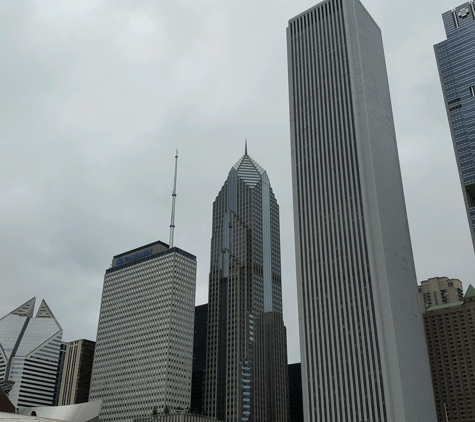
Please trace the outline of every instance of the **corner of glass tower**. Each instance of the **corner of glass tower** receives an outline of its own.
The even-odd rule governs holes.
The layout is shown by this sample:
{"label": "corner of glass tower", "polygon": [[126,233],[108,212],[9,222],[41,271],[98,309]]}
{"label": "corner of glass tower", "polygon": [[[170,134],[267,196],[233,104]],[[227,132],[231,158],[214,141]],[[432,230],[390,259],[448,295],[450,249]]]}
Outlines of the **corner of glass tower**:
{"label": "corner of glass tower", "polygon": [[474,143],[475,139],[475,10],[474,2],[470,1],[444,13],[442,17],[446,33],[447,39],[435,45],[434,47],[444,99],[462,190],[473,245],[475,250],[475,161],[472,157],[475,153]]}

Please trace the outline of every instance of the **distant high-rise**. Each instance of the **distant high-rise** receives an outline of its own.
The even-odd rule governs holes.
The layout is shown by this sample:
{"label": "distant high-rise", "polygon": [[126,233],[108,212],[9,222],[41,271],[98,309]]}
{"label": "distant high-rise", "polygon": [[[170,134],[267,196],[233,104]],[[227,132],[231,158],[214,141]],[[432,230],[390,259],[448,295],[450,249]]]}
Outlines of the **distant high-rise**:
{"label": "distant high-rise", "polygon": [[461,281],[457,279],[450,279],[447,277],[435,277],[422,281],[418,287],[420,308],[422,313],[432,306],[442,305],[457,302],[463,300],[463,290]]}
{"label": "distant high-rise", "polygon": [[288,364],[289,390],[289,422],[304,422],[303,411],[302,387],[301,364],[299,363]]}
{"label": "distant high-rise", "polygon": [[60,394],[58,403],[60,406],[88,402],[91,379],[93,361],[95,346],[95,342],[88,340],[82,339],[67,343],[65,353],[64,364],[62,373]]}
{"label": "distant high-rise", "polygon": [[34,318],[35,297],[32,299],[10,313],[0,320],[0,381],[11,381],[15,383],[8,395],[11,402],[16,406],[32,407],[37,406],[51,406],[55,404],[55,393],[58,389],[57,382],[57,377],[62,336],[63,332],[61,327],[44,300],[42,301]]}
{"label": "distant high-rise", "polygon": [[471,285],[461,301],[444,304],[435,305],[428,309],[424,314],[425,331],[429,353],[438,422],[471,422],[475,420],[475,317],[475,290]]}
{"label": "distant high-rise", "polygon": [[353,421],[408,422],[435,421],[435,411],[427,352],[417,294],[417,285],[405,205],[381,34],[379,28],[359,0],[327,0],[291,19],[287,28],[293,193],[304,407],[305,421],[349,422]]}
{"label": "distant high-rise", "polygon": [[207,330],[208,308],[208,304],[204,304],[195,307],[194,341],[193,342],[193,359],[192,382],[192,388],[190,410],[197,413],[202,413],[204,409],[204,386],[206,363],[206,350]]}
{"label": "distant high-rise", "polygon": [[61,386],[64,362],[65,358],[67,343],[65,342],[61,342],[60,349],[60,351],[58,361],[58,369],[56,375],[56,385],[54,395],[53,404],[54,406],[58,406]]}
{"label": "distant high-rise", "polygon": [[475,4],[470,1],[442,15],[447,38],[448,39],[434,46],[445,102],[463,193],[472,240],[475,248]]}
{"label": "distant high-rise", "polygon": [[232,167],[226,180],[213,205],[211,252],[211,262],[209,287],[207,358],[205,389],[205,410],[209,415],[223,421],[288,422],[288,397],[286,335],[282,314],[279,215],[278,206],[266,172],[245,151],[245,155]]}
{"label": "distant high-rise", "polygon": [[196,274],[196,257],[176,247],[170,248],[165,243],[158,241],[113,257],[112,264],[105,274],[89,400],[103,399],[100,421],[127,421],[150,416],[156,406],[158,413],[168,409],[188,408],[190,404],[193,343],[194,309]]}

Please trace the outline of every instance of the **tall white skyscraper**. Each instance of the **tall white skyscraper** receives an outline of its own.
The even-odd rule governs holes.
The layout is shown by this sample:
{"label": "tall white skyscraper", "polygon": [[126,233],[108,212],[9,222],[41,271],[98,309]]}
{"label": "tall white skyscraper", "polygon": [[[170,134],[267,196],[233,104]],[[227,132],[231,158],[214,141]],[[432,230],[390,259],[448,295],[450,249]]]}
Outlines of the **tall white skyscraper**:
{"label": "tall white skyscraper", "polygon": [[89,400],[103,399],[100,421],[125,421],[150,416],[156,406],[158,412],[180,408],[185,409],[190,406],[193,348],[196,272],[196,257],[176,247],[170,248],[165,243],[158,241],[113,257],[112,266],[105,274]]}
{"label": "tall white skyscraper", "polygon": [[54,405],[55,394],[58,387],[58,368],[63,330],[43,299],[34,318],[35,298],[33,298],[4,317],[0,319],[0,381],[10,381],[14,383],[9,395],[10,401],[16,406],[32,407],[37,406],[50,406]]}
{"label": "tall white skyscraper", "polygon": [[358,0],[327,0],[291,19],[287,30],[289,78],[292,166],[304,408],[305,420],[324,422],[372,421],[385,422],[432,422],[436,420],[426,344],[418,302],[417,285],[403,191],[381,34],[378,26]]}

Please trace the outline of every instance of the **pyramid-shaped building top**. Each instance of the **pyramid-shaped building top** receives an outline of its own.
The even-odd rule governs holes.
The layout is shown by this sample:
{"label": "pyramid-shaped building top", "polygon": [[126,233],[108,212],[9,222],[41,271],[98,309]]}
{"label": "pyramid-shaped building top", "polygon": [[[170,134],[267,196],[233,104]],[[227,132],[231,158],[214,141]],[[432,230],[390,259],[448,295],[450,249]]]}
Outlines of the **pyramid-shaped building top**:
{"label": "pyramid-shaped building top", "polygon": [[31,318],[33,317],[34,308],[35,306],[36,298],[34,297],[19,307],[14,310],[9,314],[14,315],[22,316],[26,317]]}
{"label": "pyramid-shaped building top", "polygon": [[43,405],[50,406],[54,404],[54,393],[56,386],[57,373],[63,330],[43,299],[37,313],[34,318],[35,298],[33,298],[0,319],[0,381],[11,382],[13,386],[9,394],[9,398],[15,406],[23,406],[30,407]]}
{"label": "pyramid-shaped building top", "polygon": [[269,181],[266,171],[254,160],[247,154],[247,147],[246,151],[243,157],[242,156],[232,168],[237,171],[237,175],[251,187],[256,186],[261,180],[268,183]]}

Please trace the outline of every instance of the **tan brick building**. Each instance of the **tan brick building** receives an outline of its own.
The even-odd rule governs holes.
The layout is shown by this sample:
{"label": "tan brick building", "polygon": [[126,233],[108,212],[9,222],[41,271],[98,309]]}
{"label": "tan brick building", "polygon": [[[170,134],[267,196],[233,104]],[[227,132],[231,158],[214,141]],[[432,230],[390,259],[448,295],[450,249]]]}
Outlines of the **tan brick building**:
{"label": "tan brick building", "polygon": [[475,422],[475,289],[470,285],[462,301],[429,307],[423,316],[431,369],[438,422]]}
{"label": "tan brick building", "polygon": [[424,313],[429,307],[462,301],[463,299],[463,293],[462,282],[457,279],[452,279],[445,277],[435,277],[422,281],[418,289],[421,312]]}

